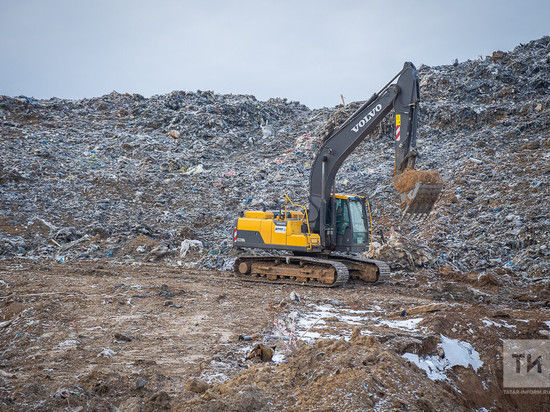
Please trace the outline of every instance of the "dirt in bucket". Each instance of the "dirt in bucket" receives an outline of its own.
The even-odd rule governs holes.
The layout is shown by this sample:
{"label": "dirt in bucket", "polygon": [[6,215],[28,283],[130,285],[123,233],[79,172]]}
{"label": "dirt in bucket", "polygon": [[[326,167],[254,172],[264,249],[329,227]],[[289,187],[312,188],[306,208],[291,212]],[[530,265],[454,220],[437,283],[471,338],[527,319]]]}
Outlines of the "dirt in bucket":
{"label": "dirt in bucket", "polygon": [[428,184],[443,184],[439,171],[435,170],[422,170],[406,169],[403,173],[396,176],[391,180],[396,190],[400,193],[405,193],[410,191],[414,189],[416,183],[420,182]]}

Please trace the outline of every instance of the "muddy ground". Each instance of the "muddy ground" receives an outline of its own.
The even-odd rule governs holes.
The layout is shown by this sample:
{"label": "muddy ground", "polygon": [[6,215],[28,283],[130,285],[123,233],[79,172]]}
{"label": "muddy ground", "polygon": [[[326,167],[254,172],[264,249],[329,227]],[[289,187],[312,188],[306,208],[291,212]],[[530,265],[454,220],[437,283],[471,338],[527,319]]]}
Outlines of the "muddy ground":
{"label": "muddy ground", "polygon": [[[480,277],[456,272],[445,266],[437,271],[395,272],[376,286],[352,282],[336,290],[296,286],[255,284],[236,279],[231,273],[191,270],[158,264],[123,265],[106,262],[33,263],[17,259],[0,262],[0,403],[5,410],[87,410],[91,409],[158,410],[163,408],[211,410],[275,410],[280,408],[306,410],[363,410],[367,408],[411,410],[462,409],[542,409],[550,407],[548,395],[505,395],[502,390],[501,339],[549,338],[549,284],[534,280],[528,288],[514,281],[513,273],[487,273]],[[411,357],[446,360],[441,343],[459,341],[463,348],[469,348],[472,361],[465,366],[450,366],[430,374],[416,366]],[[244,358],[258,342],[276,349],[270,362]]]}

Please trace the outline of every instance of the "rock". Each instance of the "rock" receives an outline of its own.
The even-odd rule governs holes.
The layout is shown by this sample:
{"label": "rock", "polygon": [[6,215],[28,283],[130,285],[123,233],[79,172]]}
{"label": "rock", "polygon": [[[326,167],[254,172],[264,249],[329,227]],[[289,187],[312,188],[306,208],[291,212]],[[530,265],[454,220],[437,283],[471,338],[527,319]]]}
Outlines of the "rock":
{"label": "rock", "polygon": [[414,315],[418,314],[434,312],[443,310],[447,308],[449,304],[443,303],[435,303],[433,304],[423,305],[410,308],[406,310],[408,315]]}
{"label": "rock", "polygon": [[205,382],[199,379],[195,378],[188,381],[187,380],[186,386],[186,390],[196,393],[202,393],[206,392],[209,388],[209,385]]}
{"label": "rock", "polygon": [[148,381],[142,378],[139,378],[136,382],[136,389],[142,389],[147,385]]}
{"label": "rock", "polygon": [[290,292],[289,299],[289,300],[294,302],[298,302],[300,301],[300,297],[294,290]]}
{"label": "rock", "polygon": [[172,298],[174,295],[169,289],[167,285],[166,284],[162,284],[159,291],[158,295],[165,298]]}
{"label": "rock", "polygon": [[120,341],[131,342],[133,339],[134,338],[130,335],[119,333],[118,332],[114,334],[115,339]]}
{"label": "rock", "polygon": [[270,362],[272,359],[274,353],[275,347],[269,347],[265,345],[261,344],[256,344],[252,351],[247,355],[245,359],[247,360],[251,359],[258,358],[263,362]]}
{"label": "rock", "polygon": [[145,401],[144,408],[145,412],[151,412],[161,410],[171,410],[170,396],[166,392],[162,391],[153,395]]}

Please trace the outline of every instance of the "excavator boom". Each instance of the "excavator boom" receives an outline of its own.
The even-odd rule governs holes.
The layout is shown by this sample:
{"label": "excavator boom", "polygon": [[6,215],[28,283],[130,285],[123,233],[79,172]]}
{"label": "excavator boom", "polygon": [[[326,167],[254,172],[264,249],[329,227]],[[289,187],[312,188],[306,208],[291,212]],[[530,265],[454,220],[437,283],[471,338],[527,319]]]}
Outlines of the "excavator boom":
{"label": "excavator boom", "polygon": [[[402,204],[405,214],[429,214],[443,186],[437,172],[431,173],[428,182],[422,180],[426,173],[414,173],[415,161],[418,154],[416,150],[416,137],[419,97],[419,88],[416,70],[412,63],[406,62],[400,72],[377,93],[376,93],[342,124],[339,129],[326,139],[319,151],[313,163],[310,176],[309,219],[310,226],[321,236],[321,243],[328,245],[335,243],[331,236],[334,232],[333,228],[327,228],[327,215],[334,190],[335,177],[342,164],[356,147],[374,130],[391,110],[395,110],[395,145],[394,184],[401,195]],[[406,170],[408,175],[399,178]],[[431,187],[425,187],[424,183],[430,183]],[[397,77],[397,83],[392,83]],[[400,187],[395,183],[401,183]]]}

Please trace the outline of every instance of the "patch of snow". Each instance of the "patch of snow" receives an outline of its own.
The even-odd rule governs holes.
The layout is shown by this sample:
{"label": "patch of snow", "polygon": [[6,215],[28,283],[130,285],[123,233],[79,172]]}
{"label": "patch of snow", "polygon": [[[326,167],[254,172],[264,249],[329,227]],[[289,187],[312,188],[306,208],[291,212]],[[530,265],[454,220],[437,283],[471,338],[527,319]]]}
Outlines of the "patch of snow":
{"label": "patch of snow", "polygon": [[[290,313],[285,320],[278,320],[279,329],[289,330],[297,339],[301,339],[311,343],[318,339],[350,339],[352,327],[364,325],[371,318],[372,310],[357,310],[338,307],[328,304],[309,304],[304,312],[295,311]],[[315,331],[314,328],[331,328],[331,321],[340,322],[334,328],[338,334],[334,334],[335,331]],[[343,326],[341,324],[350,325],[350,330],[342,330]],[[284,338],[285,333],[278,332],[281,338]]]}
{"label": "patch of snow", "polygon": [[201,375],[201,379],[205,381],[210,384],[223,382],[229,378],[227,375],[220,371],[216,371],[218,372],[208,373]]}
{"label": "patch of snow", "polygon": [[447,370],[455,366],[460,366],[467,367],[471,365],[475,372],[484,364],[479,358],[479,353],[473,348],[471,344],[457,339],[452,339],[441,335],[441,346],[444,353],[444,357],[434,356],[427,356],[421,357],[412,353],[406,353],[401,355],[406,359],[425,371],[428,377],[433,380],[448,380],[445,374]]}
{"label": "patch of snow", "polygon": [[441,345],[445,354],[445,359],[448,359],[450,367],[458,365],[466,367],[470,365],[473,367],[474,371],[477,371],[483,364],[479,357],[479,353],[474,349],[470,343],[464,342],[457,339],[453,339],[440,335],[442,340]]}
{"label": "patch of snow", "polygon": [[446,376],[443,372],[445,369],[446,364],[445,361],[437,356],[428,356],[420,358],[419,355],[411,353],[405,353],[401,356],[413,363],[421,369],[425,371],[428,377],[433,380],[447,380]]}
{"label": "patch of snow", "polygon": [[515,329],[516,327],[515,325],[511,325],[506,322],[507,321],[501,320],[501,323],[496,322],[488,319],[482,319],[482,322],[487,326],[506,327],[506,328]]}
{"label": "patch of snow", "polygon": [[281,351],[275,351],[274,355],[273,353],[272,361],[278,364],[281,363],[285,362],[286,360],[285,354]]}
{"label": "patch of snow", "polygon": [[341,322],[351,325],[363,325],[367,317],[367,311],[338,308],[328,305],[312,305],[313,311],[305,314],[297,320],[297,326],[301,329],[307,330],[316,325],[326,325],[325,319],[336,319]]}
{"label": "patch of snow", "polygon": [[305,333],[300,336],[300,338],[311,343],[312,342],[316,340],[321,338],[321,334],[319,332],[311,331],[306,331]]}
{"label": "patch of snow", "polygon": [[424,318],[413,318],[415,319],[395,320],[381,320],[380,323],[386,326],[396,329],[403,329],[411,331],[418,330],[418,325]]}

